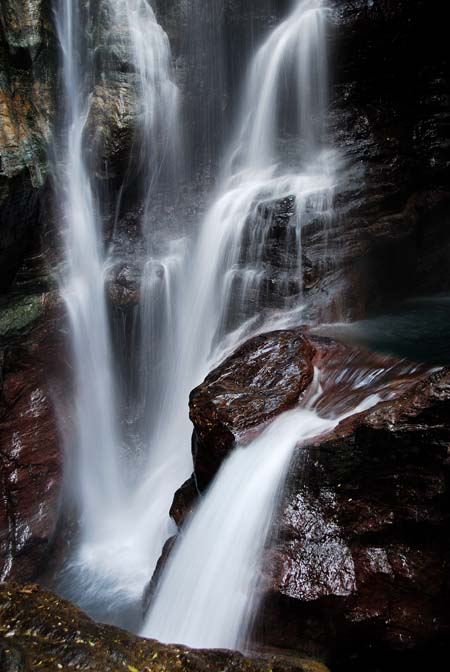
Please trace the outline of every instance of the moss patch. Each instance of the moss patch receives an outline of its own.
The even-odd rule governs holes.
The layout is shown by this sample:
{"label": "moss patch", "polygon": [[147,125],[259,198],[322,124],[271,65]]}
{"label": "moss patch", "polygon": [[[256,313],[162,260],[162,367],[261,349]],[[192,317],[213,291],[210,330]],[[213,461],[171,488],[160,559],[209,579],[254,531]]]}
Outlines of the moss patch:
{"label": "moss patch", "polygon": [[45,308],[43,299],[45,295],[40,294],[36,295],[23,296],[13,303],[10,303],[4,307],[0,306],[0,339],[6,339],[22,333],[29,330],[44,314]]}

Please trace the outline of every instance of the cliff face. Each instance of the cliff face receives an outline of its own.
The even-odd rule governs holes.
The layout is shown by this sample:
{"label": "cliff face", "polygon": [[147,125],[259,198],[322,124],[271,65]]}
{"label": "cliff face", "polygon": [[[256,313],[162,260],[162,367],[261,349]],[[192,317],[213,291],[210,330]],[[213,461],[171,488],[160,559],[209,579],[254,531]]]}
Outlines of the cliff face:
{"label": "cliff face", "polygon": [[47,175],[47,149],[53,123],[55,106],[56,58],[54,32],[51,17],[51,4],[40,0],[5,0],[0,7],[0,290],[6,289],[13,279],[34,234],[39,225],[39,197]]}
{"label": "cliff face", "polygon": [[[55,416],[54,399],[62,404],[63,394],[55,385],[63,363],[59,358],[63,351],[60,318],[54,304],[54,298],[49,294],[35,294],[21,298],[7,308],[9,330],[0,333],[1,373],[0,396],[0,580],[26,581],[34,579],[48,557],[59,519],[63,472],[60,430]],[[14,321],[16,330],[10,329]]]}
{"label": "cliff face", "polygon": [[[319,289],[327,291],[327,300],[335,302],[331,317],[356,316],[385,308],[390,301],[420,293],[449,290],[448,264],[450,257],[450,104],[449,93],[450,73],[442,7],[417,0],[406,2],[338,0],[334,3],[331,70],[334,81],[331,102],[330,137],[340,156],[342,172],[335,194],[336,213],[326,241],[318,230],[304,231],[304,250],[310,266],[318,269],[314,276],[320,278]],[[311,298],[318,299],[314,289]],[[353,287],[359,287],[356,297]]]}
{"label": "cliff face", "polygon": [[[54,126],[57,83],[57,57],[51,3],[40,0],[5,0],[0,6],[0,293],[0,379],[0,576],[3,581],[10,576],[22,581],[34,577],[47,553],[57,524],[62,477],[62,457],[49,383],[50,363],[54,361],[58,337],[52,300],[43,280],[43,263],[37,251],[42,228],[42,209],[48,177],[47,153]],[[18,278],[17,273],[27,254],[33,255]],[[11,293],[5,293],[14,281],[15,285]]]}
{"label": "cliff face", "polygon": [[[262,621],[265,642],[279,646],[312,646],[342,661],[348,653],[340,642],[356,643],[350,653],[367,664],[374,650],[394,656],[406,650],[429,652],[448,638],[448,516],[449,381],[446,373],[423,384],[419,391],[368,416],[323,444],[305,448],[311,482],[303,482],[304,458],[293,464],[285,499],[278,515],[279,535],[268,552],[264,578],[267,599]],[[332,84],[329,137],[340,155],[342,172],[335,190],[335,217],[327,229],[315,220],[303,232],[303,284],[313,315],[329,318],[359,317],[409,295],[450,290],[450,77],[443,9],[421,0],[334,0],[330,34]],[[52,219],[47,151],[58,132],[59,60],[51,2],[44,0],[2,0],[0,11],[0,293],[0,466],[0,570],[2,578],[32,580],[47,557],[57,527],[62,481],[60,442],[51,400],[56,388],[47,381],[64,370],[63,316],[42,258],[57,263],[56,234],[43,236]],[[290,6],[289,0],[156,0],[155,5],[173,46],[175,75],[183,93],[187,135],[192,139],[193,164],[204,169],[206,186],[238,98],[238,87],[250,50]],[[89,161],[103,197],[127,179],[142,111],[125,18],[112,15],[108,0],[91,0],[87,50],[91,65],[85,88],[93,93],[85,135]],[[289,273],[289,292],[298,295],[297,266],[282,253],[286,222],[294,214],[295,204],[292,198],[274,204],[267,216],[267,264],[275,280]],[[213,454],[200,431],[209,417],[199,403],[194,419],[197,423],[196,466],[205,486],[234,441],[224,441],[222,454]],[[139,275],[126,265],[110,288],[110,301],[123,310],[139,301]],[[140,204],[131,189],[126,227],[130,257],[137,253]],[[180,522],[199,493],[191,480],[175,500],[173,514]],[[261,392],[250,385],[252,395],[260,400]],[[273,360],[275,374],[284,362]],[[333,390],[333,402],[339,401],[339,390]]]}
{"label": "cliff face", "polygon": [[[315,306],[325,296],[329,317],[361,314],[408,294],[447,290],[449,201],[449,65],[439,8],[432,9],[422,0],[407,2],[335,0],[332,4],[331,76],[332,81],[330,138],[340,154],[342,171],[336,191],[336,216],[326,231],[315,223],[304,230],[304,284]],[[37,0],[5,0],[1,7],[0,42],[0,287],[7,288],[20,264],[32,231],[39,227],[39,200],[48,170],[45,154],[55,121],[55,99],[58,93],[58,60],[51,4]],[[271,1],[243,3],[239,1],[186,2],[156,2],[159,17],[170,38],[174,55],[175,75],[183,92],[187,131],[197,163],[216,158],[233,112],[248,54],[274,22],[287,12],[288,3]],[[103,183],[106,178],[119,185],[128,170],[140,114],[139,93],[124,17],[114,16],[107,0],[98,0],[90,5],[93,45],[91,82],[93,94],[86,136],[95,173]],[[350,286],[360,286],[356,300]]]}

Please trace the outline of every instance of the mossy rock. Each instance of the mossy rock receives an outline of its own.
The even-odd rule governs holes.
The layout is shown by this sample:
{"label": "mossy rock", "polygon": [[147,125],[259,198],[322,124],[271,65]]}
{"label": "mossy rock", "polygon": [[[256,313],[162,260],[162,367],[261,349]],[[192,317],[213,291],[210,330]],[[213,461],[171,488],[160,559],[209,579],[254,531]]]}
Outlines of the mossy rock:
{"label": "mossy rock", "polygon": [[43,317],[45,310],[45,295],[41,294],[19,296],[16,301],[10,301],[4,306],[0,306],[0,340],[7,340],[12,337],[22,334],[30,330],[39,319]]}
{"label": "mossy rock", "polygon": [[0,669],[4,672],[58,672],[62,670],[80,670],[92,672],[329,672],[321,663],[282,656],[263,656],[255,658],[246,657],[239,653],[226,651],[197,651],[178,646],[166,646],[155,641],[143,639],[114,627],[97,624],[75,606],[38,586],[10,584],[0,584]]}

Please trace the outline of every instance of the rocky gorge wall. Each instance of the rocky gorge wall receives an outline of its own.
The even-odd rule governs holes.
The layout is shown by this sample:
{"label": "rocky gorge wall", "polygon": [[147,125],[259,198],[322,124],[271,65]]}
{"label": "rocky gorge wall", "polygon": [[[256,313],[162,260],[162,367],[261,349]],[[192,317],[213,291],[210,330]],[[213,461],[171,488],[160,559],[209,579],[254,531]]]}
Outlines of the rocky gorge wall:
{"label": "rocky gorge wall", "polygon": [[[332,66],[335,80],[332,98],[331,132],[335,145],[342,154],[344,177],[342,185],[338,185],[335,198],[336,218],[328,239],[329,252],[338,257],[338,275],[344,278],[342,314],[355,316],[384,309],[388,303],[411,295],[448,291],[449,225],[449,150],[450,130],[449,107],[449,64],[441,3],[416,0],[395,3],[384,0],[368,1],[335,2],[336,41]],[[320,254],[314,234],[311,246],[306,235],[306,254],[318,259]],[[358,287],[358,298],[354,297],[351,287]],[[336,282],[335,271],[331,273],[329,282]]]}
{"label": "rocky gorge wall", "polygon": [[[377,669],[397,669],[400,654],[427,658],[444,649],[448,632],[448,444],[448,372],[440,372],[400,399],[373,411],[321,445],[310,446],[294,465],[277,519],[278,536],[268,550],[264,574],[266,600],[259,626],[267,646],[317,651],[345,669],[353,657],[355,669]],[[330,40],[332,77],[330,137],[341,155],[342,171],[335,195],[336,216],[325,231],[322,222],[312,222],[303,232],[303,284],[314,316],[358,318],[407,296],[449,291],[450,231],[450,78],[442,3],[380,0],[335,0]],[[64,317],[52,273],[60,262],[49,174],[48,151],[58,127],[58,55],[50,3],[39,0],[2,0],[0,11],[0,363],[0,578],[21,581],[35,580],[48,560],[59,522],[62,486],[62,453],[52,400],[66,400],[60,384],[67,374]],[[175,0],[158,0],[159,14],[173,46],[176,78],[186,97],[187,133],[209,149],[195,160],[197,166],[213,163],[236,103],[244,63],[253,43],[287,10],[288,2],[231,0],[198,4]],[[92,2],[97,48],[91,114],[87,125],[92,169],[106,206],[128,172],[139,113],[137,85],[125,35],[112,31],[105,0]],[[279,253],[287,223],[296,205],[288,198],[267,213],[270,264],[275,278],[287,269]],[[109,285],[109,297],[117,322],[138,302],[139,278],[126,270]],[[206,484],[234,442],[224,441],[224,453],[208,452],[207,436],[194,441],[197,476]],[[132,189],[120,215],[131,255],[139,245],[139,205]],[[171,514],[180,524],[199,492],[192,480],[176,496]],[[197,17],[223,37],[212,44],[208,32],[193,46],[190,40]],[[198,395],[192,418],[200,426],[208,415]],[[213,70],[189,69],[213,53],[218,57]],[[114,217],[105,207],[105,231]],[[292,276],[292,293],[298,292],[299,278]],[[275,366],[286,366],[282,348]],[[307,460],[309,481],[302,479]],[[262,421],[251,417],[249,428]],[[204,14],[214,6],[220,13]]]}
{"label": "rocky gorge wall", "polygon": [[[432,7],[420,0],[399,3],[334,0],[331,36],[331,76],[332,80],[330,138],[340,155],[342,170],[335,193],[336,213],[331,225],[313,221],[303,232],[303,283],[314,305],[322,298],[332,316],[358,316],[382,307],[386,301],[417,293],[447,290],[449,143],[448,97],[449,68],[438,4]],[[47,153],[49,140],[58,125],[54,102],[58,94],[58,59],[50,4],[31,0],[2,3],[1,52],[2,130],[0,140],[2,198],[0,236],[4,290],[12,280],[30,242],[29,232],[47,224],[40,219],[39,197],[48,172]],[[207,161],[219,150],[238,97],[249,52],[288,7],[287,2],[217,2],[205,3],[166,2],[157,4],[161,21],[171,40],[177,81],[183,93],[187,137],[193,137],[193,146],[207,146]],[[121,184],[127,172],[139,115],[138,90],[124,24],[113,26],[107,2],[91,2],[91,19],[96,28],[96,48],[91,115],[87,125],[90,155],[102,192]],[[360,287],[356,301],[349,288],[352,284]],[[210,68],[200,67],[206,60],[213,64]]]}
{"label": "rocky gorge wall", "polygon": [[53,127],[56,90],[56,49],[50,4],[36,0],[22,0],[11,2],[4,0],[0,10],[0,290],[5,291],[11,283],[40,225],[40,199],[48,172],[47,149]]}

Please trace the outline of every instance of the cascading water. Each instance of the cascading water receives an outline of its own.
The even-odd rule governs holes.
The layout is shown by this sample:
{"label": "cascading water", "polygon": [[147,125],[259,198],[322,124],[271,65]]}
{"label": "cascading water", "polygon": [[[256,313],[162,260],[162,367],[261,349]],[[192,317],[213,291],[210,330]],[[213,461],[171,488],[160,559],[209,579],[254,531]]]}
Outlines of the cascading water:
{"label": "cascading water", "polygon": [[145,625],[144,634],[165,642],[180,642],[198,648],[240,648],[255,609],[254,598],[259,561],[270,527],[272,512],[294,448],[299,441],[326,431],[333,423],[322,419],[309,410],[296,410],[283,415],[249,446],[236,448],[232,456],[226,463],[191,521],[183,532],[181,543],[175,548]]}
{"label": "cascading water", "polygon": [[[186,262],[179,276],[181,282],[174,294],[174,304],[177,309],[165,360],[170,361],[165,382],[159,393],[160,405],[150,433],[150,454],[145,477],[137,494],[136,510],[145,511],[147,540],[154,533],[154,551],[150,557],[156,562],[163,544],[169,533],[167,515],[174,491],[191,473],[190,441],[191,429],[187,412],[187,401],[191,390],[202,380],[214,363],[250,333],[263,327],[264,320],[254,318],[265,308],[260,287],[270,279],[265,273],[263,255],[264,232],[251,262],[240,264],[246,245],[246,227],[252,227],[259,205],[294,194],[297,200],[297,214],[294,225],[294,239],[297,243],[296,260],[300,255],[300,231],[303,217],[311,217],[312,213],[323,212],[330,206],[331,182],[327,164],[315,157],[312,166],[300,173],[286,172],[275,164],[282,159],[275,150],[278,128],[275,111],[279,85],[288,63],[299,78],[298,89],[300,120],[297,129],[297,141],[304,137],[300,118],[308,113],[323,120],[325,99],[323,91],[326,86],[325,12],[321,2],[310,0],[298,5],[291,16],[273,33],[257,54],[246,85],[248,93],[236,136],[238,140],[233,143],[216,203],[207,214],[190,260]],[[230,330],[230,306],[234,306],[235,281],[242,279],[238,328]],[[267,153],[248,152],[248,146],[258,146],[259,135],[270,136],[273,149],[267,166]],[[271,119],[273,123],[259,124],[256,135],[246,135],[249,117]],[[317,154],[321,156],[320,139],[310,136],[307,130],[308,147],[317,146]],[[311,90],[306,111],[302,109],[301,92],[305,87]],[[298,62],[304,51],[308,58],[308,68]],[[297,162],[305,166],[299,144]],[[277,55],[276,65],[272,65],[270,59],[274,50]],[[264,97],[254,96],[255,91],[264,91]],[[291,304],[279,302],[280,307],[292,308]],[[240,166],[235,169],[238,153]],[[149,504],[148,492],[153,495]],[[318,172],[318,162],[323,172]]]}
{"label": "cascading water", "polygon": [[76,431],[72,441],[77,474],[76,487],[80,493],[82,528],[84,540],[92,540],[96,537],[99,523],[106,513],[120,509],[121,484],[119,463],[120,435],[117,424],[117,410],[114,395],[110,341],[104,286],[104,252],[98,205],[89,176],[83,134],[89,110],[89,98],[86,94],[85,77],[89,76],[89,56],[83,57],[85,50],[76,26],[82,19],[78,4],[73,0],[60,0],[55,9],[57,28],[63,59],[63,76],[65,88],[66,110],[62,147],[57,148],[59,174],[55,179],[64,218],[65,265],[62,281],[62,292],[69,316],[75,378]]}
{"label": "cascading water", "polygon": [[[293,12],[269,37],[254,57],[245,88],[244,102],[234,139],[227,157],[217,200],[205,218],[197,244],[186,305],[189,316],[196,314],[195,325],[188,318],[185,338],[199,375],[207,371],[206,360],[213,350],[212,361],[223,356],[224,336],[229,333],[228,345],[232,346],[267,321],[264,311],[268,308],[267,287],[273,283],[276,289],[271,291],[271,303],[282,309],[292,308],[301,299],[301,230],[303,224],[317,217],[326,218],[330,210],[333,190],[333,157],[323,148],[327,81],[325,28],[326,10],[319,0],[308,0],[297,3]],[[288,282],[289,268],[279,283],[274,282],[265,254],[265,245],[269,226],[263,213],[278,201],[289,197],[294,201],[296,214],[286,226],[286,257],[293,256],[295,268],[291,270],[299,282],[296,294],[289,300],[283,291],[283,281]],[[291,103],[298,106],[298,117],[288,141],[293,150],[286,156],[281,145],[282,114],[278,107],[283,82],[287,76],[297,97]],[[315,119],[314,124],[304,120]]]}
{"label": "cascading water", "polygon": [[[157,187],[162,187],[173,194],[177,172],[181,159],[180,153],[181,141],[180,110],[179,91],[173,79],[171,51],[168,37],[157,20],[154,10],[148,0],[108,0],[112,12],[111,21],[120,39],[124,41],[123,48],[130,56],[134,67],[137,86],[137,110],[139,122],[133,156],[133,160],[143,175],[142,179],[144,198],[143,223],[147,222]],[[144,226],[144,235],[153,233]]]}
{"label": "cascading water", "polygon": [[[241,115],[224,164],[216,201],[206,216],[196,239],[188,243],[176,220],[173,227],[149,227],[140,312],[142,333],[141,368],[143,375],[143,445],[148,449],[135,481],[126,478],[120,504],[102,512],[89,543],[82,543],[71,568],[80,574],[75,581],[69,571],[68,578],[78,585],[77,602],[101,619],[136,627],[139,601],[164,544],[174,527],[167,515],[176,489],[191,474],[190,427],[187,409],[188,395],[217,361],[249,335],[274,324],[273,305],[284,315],[301,303],[301,228],[312,218],[326,219],[332,203],[333,163],[323,144],[326,103],[326,9],[320,0],[297,2],[290,16],[273,31],[254,58],[246,84]],[[142,223],[148,227],[156,181],[164,191],[164,180],[158,183],[162,160],[168,175],[167,145],[177,117],[172,108],[178,104],[171,73],[169,44],[146,0],[109,0],[117,18],[126,22],[140,91],[144,99],[141,130],[144,141],[140,163],[155,160],[147,173]],[[274,283],[265,255],[269,212],[280,199],[291,199],[295,215],[286,223],[285,252],[293,261]],[[293,438],[293,423],[287,422],[282,460],[267,468],[267,482],[261,510],[271,506],[291,451],[301,435]],[[297,113],[286,125],[281,103],[284,82],[291,82],[295,96],[291,102]],[[166,147],[155,153],[155,130],[168,119],[167,133],[162,135]],[[121,469],[113,444],[103,466]],[[102,265],[90,263],[103,296]],[[84,121],[82,110],[72,111],[81,137]],[[311,420],[310,431],[322,432],[324,420]],[[285,292],[292,275],[297,279],[296,292]],[[67,49],[66,59],[75,66],[74,54]],[[83,334],[84,343],[90,343],[90,332]],[[84,486],[90,491],[93,483],[86,479]],[[255,518],[252,524],[260,529],[261,521]],[[236,558],[237,576],[240,561],[248,558]],[[109,480],[114,497],[115,480]],[[234,638],[228,631],[228,643]]]}
{"label": "cascading water", "polygon": [[[245,649],[247,637],[258,605],[257,588],[264,547],[269,534],[273,515],[292,455],[299,444],[329,431],[347,416],[333,419],[322,417],[315,411],[315,403],[321,401],[321,387],[316,374],[317,391],[304,408],[297,408],[282,415],[248,446],[237,447],[225,463],[216,479],[181,535],[172,553],[144,627],[144,635],[169,643],[179,642],[197,648],[214,648]],[[348,414],[362,412],[379,401],[380,397],[374,393]]]}
{"label": "cascading water", "polygon": [[[331,205],[333,178],[331,157],[323,148],[327,80],[325,27],[326,9],[319,0],[305,0],[296,4],[292,13],[269,37],[256,54],[249,73],[240,122],[226,162],[219,196],[205,219],[197,244],[181,320],[180,367],[170,413],[164,416],[171,432],[162,443],[168,450],[189,433],[189,427],[170,427],[170,418],[183,418],[183,406],[190,390],[225,352],[251,333],[269,324],[272,316],[266,309],[264,286],[270,281],[264,257],[267,222],[259,214],[281,199],[294,198],[296,213],[287,240],[295,249],[295,271],[297,278],[301,275],[301,229],[304,222],[327,213]],[[251,612],[252,578],[261,548],[257,539],[264,541],[277,493],[292,451],[299,440],[321,433],[331,424],[316,415],[303,411],[283,416],[252,446],[238,452],[229,460],[188,528],[163,581],[162,586],[145,627],[145,635],[200,646],[238,646]],[[298,113],[294,128],[294,150],[287,158],[281,148],[281,115],[278,106],[285,75],[293,75]],[[294,307],[280,292],[275,298],[278,308],[288,310]],[[209,563],[201,570],[197,550],[201,547]],[[250,508],[252,513],[242,519],[248,500],[255,497]],[[279,436],[276,457],[271,449],[274,435]],[[220,522],[223,539],[211,534]],[[185,592],[179,579],[184,572]],[[259,473],[260,479],[249,478],[252,473]],[[239,527],[243,535],[236,544]],[[295,301],[300,301],[300,286]]]}
{"label": "cascading water", "polygon": [[[74,460],[79,472],[78,498],[81,504],[80,534],[77,545],[57,581],[61,590],[98,618],[132,626],[152,559],[147,532],[129,522],[139,520],[132,495],[133,479],[124,472],[125,461],[120,452],[121,440],[117,422],[118,410],[115,402],[104,281],[107,266],[103,251],[99,207],[93,193],[83,136],[90,109],[89,96],[96,74],[90,44],[81,44],[82,26],[88,22],[90,6],[81,11],[76,1],[63,0],[55,10],[63,59],[68,113],[66,136],[64,185],[66,230],[65,234],[67,270],[63,291],[68,309],[73,340],[76,378],[77,430]],[[178,90],[171,78],[171,55],[167,36],[157,22],[152,8],[146,0],[109,0],[107,5],[110,34],[125,36],[124,53],[128,53],[135,65],[134,82],[139,103],[137,113],[140,151],[137,168],[145,181],[143,219],[145,225],[155,192],[163,184],[170,192],[179,159],[178,150],[179,109]],[[164,336],[170,334],[170,321]],[[151,231],[144,231],[151,242]],[[168,315],[174,306],[168,304]],[[149,275],[144,273],[144,285]]]}

